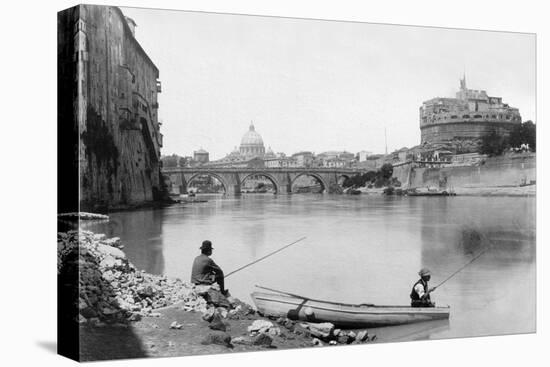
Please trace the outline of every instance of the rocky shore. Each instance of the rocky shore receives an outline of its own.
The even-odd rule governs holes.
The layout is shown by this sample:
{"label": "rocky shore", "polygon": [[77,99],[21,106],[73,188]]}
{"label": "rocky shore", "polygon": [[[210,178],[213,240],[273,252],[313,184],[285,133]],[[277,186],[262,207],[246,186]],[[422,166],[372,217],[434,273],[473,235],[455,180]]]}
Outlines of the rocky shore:
{"label": "rocky shore", "polygon": [[[536,196],[536,185],[529,185],[525,186],[474,186],[454,187],[453,190],[458,196],[483,196],[506,197],[532,197]],[[383,195],[386,188],[371,188],[362,187],[355,189],[361,192],[361,194],[374,195]]]}
{"label": "rocky shore", "polygon": [[138,270],[128,261],[119,238],[110,238],[87,231],[58,232],[58,276],[78,266],[79,273],[78,318],[80,329],[82,360],[88,360],[220,353],[257,350],[268,348],[291,348],[372,342],[376,337],[365,330],[350,331],[337,329],[330,323],[319,324],[298,322],[285,318],[271,318],[267,315],[259,315],[251,306],[232,297],[224,297],[215,286],[198,286],[173,278],[150,274]]}

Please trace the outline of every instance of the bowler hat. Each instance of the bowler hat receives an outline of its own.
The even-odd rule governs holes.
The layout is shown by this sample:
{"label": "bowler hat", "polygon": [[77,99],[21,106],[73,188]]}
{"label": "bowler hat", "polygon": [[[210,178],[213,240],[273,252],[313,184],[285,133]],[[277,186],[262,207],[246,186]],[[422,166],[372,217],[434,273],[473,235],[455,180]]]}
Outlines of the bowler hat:
{"label": "bowler hat", "polygon": [[431,275],[431,273],[429,269],[427,268],[422,268],[418,273],[422,278],[422,276]]}
{"label": "bowler hat", "polygon": [[208,250],[213,249],[211,241],[207,240],[203,241],[201,246],[200,249],[203,250],[207,249]]}

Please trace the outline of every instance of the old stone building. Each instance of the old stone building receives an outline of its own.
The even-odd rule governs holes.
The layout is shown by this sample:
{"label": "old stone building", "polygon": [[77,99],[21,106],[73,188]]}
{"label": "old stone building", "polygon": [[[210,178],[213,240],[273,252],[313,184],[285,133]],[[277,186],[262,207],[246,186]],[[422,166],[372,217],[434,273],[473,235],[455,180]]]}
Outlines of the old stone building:
{"label": "old stone building", "polygon": [[208,163],[209,161],[209,152],[205,151],[205,150],[201,148],[197,151],[194,151],[193,156],[193,160],[199,163],[200,164]]}
{"label": "old stone building", "polygon": [[90,5],[80,5],[59,13],[58,19],[59,123],[59,129],[78,129],[77,155],[79,171],[80,210],[91,210],[101,207],[109,208],[143,203],[157,199],[161,190],[160,183],[160,153],[162,142],[157,112],[159,107],[157,96],[160,91],[159,70],[135,38],[135,21],[125,17],[118,7]]}
{"label": "old stone building", "polygon": [[460,82],[460,89],[456,94],[456,98],[434,98],[424,102],[420,108],[421,143],[440,144],[448,144],[459,143],[464,147],[464,151],[475,150],[480,138],[489,132],[494,131],[503,136],[508,136],[514,126],[521,123],[521,117],[518,109],[514,108],[503,102],[501,97],[490,97],[485,90],[467,89],[465,75]]}

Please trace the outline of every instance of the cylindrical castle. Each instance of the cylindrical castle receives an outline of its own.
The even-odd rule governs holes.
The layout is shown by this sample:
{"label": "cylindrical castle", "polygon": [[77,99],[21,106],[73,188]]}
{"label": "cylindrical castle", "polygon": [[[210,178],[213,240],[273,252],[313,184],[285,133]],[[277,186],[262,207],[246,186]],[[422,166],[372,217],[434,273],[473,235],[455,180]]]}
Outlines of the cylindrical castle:
{"label": "cylindrical castle", "polygon": [[502,102],[502,97],[489,97],[485,91],[466,89],[465,76],[461,81],[461,88],[456,94],[456,98],[434,98],[424,102],[420,108],[421,143],[446,143],[456,140],[469,140],[473,143],[489,132],[495,131],[500,135],[506,137],[514,126],[521,123],[521,117],[518,109]]}

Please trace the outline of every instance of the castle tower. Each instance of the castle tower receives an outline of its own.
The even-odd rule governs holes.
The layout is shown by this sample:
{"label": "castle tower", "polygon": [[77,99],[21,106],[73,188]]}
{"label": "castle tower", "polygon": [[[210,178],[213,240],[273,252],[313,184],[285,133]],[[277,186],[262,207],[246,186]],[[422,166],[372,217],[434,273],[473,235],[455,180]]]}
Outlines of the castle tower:
{"label": "castle tower", "polygon": [[466,82],[466,77],[464,72],[462,80],[461,78],[460,81],[460,88],[461,90],[465,90],[467,89]]}

